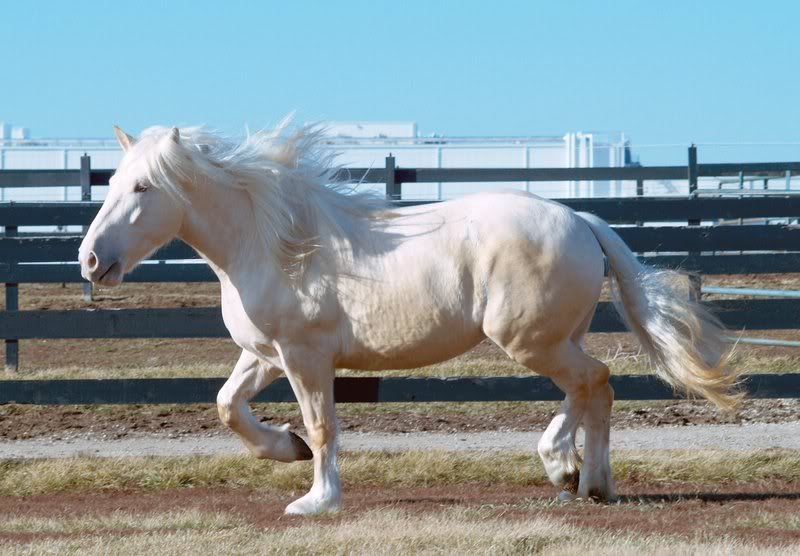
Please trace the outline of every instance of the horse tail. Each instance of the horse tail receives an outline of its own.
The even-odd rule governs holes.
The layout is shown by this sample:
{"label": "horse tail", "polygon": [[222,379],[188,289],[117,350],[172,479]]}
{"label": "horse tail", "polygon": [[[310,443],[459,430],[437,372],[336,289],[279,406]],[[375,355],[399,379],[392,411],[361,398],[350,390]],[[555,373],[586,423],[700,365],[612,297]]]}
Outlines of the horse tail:
{"label": "horse tail", "polygon": [[604,220],[588,213],[577,213],[587,223],[599,242],[608,260],[612,299],[615,307],[631,331],[636,335],[657,375],[674,388],[702,396],[723,409],[733,409],[744,395],[735,391],[741,372],[728,367],[731,352],[725,337],[725,329],[719,320],[690,295],[691,287],[688,276],[675,271],[654,269],[641,264],[623,241]]}

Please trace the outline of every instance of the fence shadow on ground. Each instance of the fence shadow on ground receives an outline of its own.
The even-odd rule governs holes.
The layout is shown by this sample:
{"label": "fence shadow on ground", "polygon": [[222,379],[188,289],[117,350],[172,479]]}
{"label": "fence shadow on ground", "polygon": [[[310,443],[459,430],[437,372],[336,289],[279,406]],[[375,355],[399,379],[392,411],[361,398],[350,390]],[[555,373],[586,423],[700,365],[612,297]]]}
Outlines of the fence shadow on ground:
{"label": "fence shadow on ground", "polygon": [[619,495],[614,503],[623,504],[634,504],[677,503],[690,501],[711,502],[756,501],[763,501],[772,499],[789,500],[800,500],[800,492],[728,492],[724,493],[710,492],[688,492],[682,493],[645,494],[637,495]]}

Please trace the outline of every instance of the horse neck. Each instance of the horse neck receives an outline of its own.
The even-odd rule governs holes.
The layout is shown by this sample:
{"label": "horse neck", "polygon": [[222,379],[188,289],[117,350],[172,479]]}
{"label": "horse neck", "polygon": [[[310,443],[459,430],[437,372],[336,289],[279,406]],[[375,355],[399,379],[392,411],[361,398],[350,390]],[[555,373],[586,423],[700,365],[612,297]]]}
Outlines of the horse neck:
{"label": "horse neck", "polygon": [[254,215],[251,201],[245,192],[234,188],[218,187],[212,184],[207,184],[193,190],[189,195],[189,201],[178,237],[193,247],[210,265],[220,278],[231,275],[243,264],[263,264],[267,262],[256,257],[242,256],[242,253],[254,253],[255,237],[253,231],[255,227]]}

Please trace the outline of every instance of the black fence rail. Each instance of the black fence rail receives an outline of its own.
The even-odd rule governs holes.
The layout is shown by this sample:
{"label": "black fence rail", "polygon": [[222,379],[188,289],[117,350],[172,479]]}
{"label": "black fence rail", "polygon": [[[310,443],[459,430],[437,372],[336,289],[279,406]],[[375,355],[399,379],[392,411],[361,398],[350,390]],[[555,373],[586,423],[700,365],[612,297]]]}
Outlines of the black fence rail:
{"label": "black fence rail", "polygon": [[[384,168],[341,170],[341,177],[368,183],[385,183],[387,198],[400,205],[421,203],[402,199],[403,183],[616,180],[636,180],[640,194],[645,180],[688,179],[689,197],[565,199],[561,201],[576,210],[590,212],[618,226],[616,230],[646,264],[712,274],[771,273],[800,272],[800,228],[790,223],[800,218],[800,196],[752,196],[745,199],[696,197],[697,177],[747,176],[784,177],[800,174],[800,162],[771,163],[699,164],[694,147],[690,148],[688,166],[602,168],[398,169],[393,158],[388,157]],[[80,170],[0,170],[0,187],[48,187],[81,186],[83,203],[0,203],[0,223],[6,230],[0,241],[0,282],[6,283],[6,309],[0,313],[0,337],[6,342],[6,369],[18,369],[18,341],[30,339],[228,337],[218,307],[161,309],[18,311],[18,283],[52,283],[83,282],[75,260],[81,235],[19,235],[19,226],[88,226],[101,206],[91,200],[91,186],[107,185],[113,170],[92,170],[89,157],[82,157]],[[69,381],[70,387],[55,381],[0,381],[0,403],[74,403],[100,388],[109,393],[84,403],[140,403],[159,395],[158,403],[214,401],[207,393],[220,385],[213,379],[155,379],[147,381]],[[511,400],[502,388],[527,388],[524,399],[555,399],[547,380],[534,377],[499,377],[491,379],[447,379],[338,379],[337,398],[369,388],[367,380],[378,380],[382,392],[408,392],[404,394],[385,393],[370,401],[421,400],[432,391],[437,396],[462,396],[464,400]],[[800,329],[800,299],[737,299],[711,302],[710,306],[732,330]],[[196,282],[217,280],[213,274],[188,246],[175,241],[161,249],[125,279],[135,282]],[[619,399],[666,399],[673,396],[669,389],[648,377],[616,377]],[[747,390],[769,397],[798,397],[800,374],[749,378]],[[619,332],[625,329],[609,303],[600,303],[591,332]],[[750,225],[699,225],[753,218],[765,223]],[[640,225],[645,222],[669,224],[655,227]],[[269,388],[274,396],[286,385]]]}
{"label": "black fence rail", "polygon": [[[449,402],[500,401],[561,401],[564,394],[547,378],[536,376],[510,376],[506,377],[464,377],[444,378],[422,377],[337,377],[335,381],[335,398],[338,403]],[[218,392],[224,382],[223,378],[154,378],[148,379],[12,380],[0,381],[0,403],[41,404],[147,404],[214,403]],[[653,376],[612,376],[610,380],[617,400],[660,400],[681,399],[681,395]],[[800,382],[795,374],[752,374],[747,376],[740,388],[749,398],[800,398]],[[287,380],[281,377],[254,398],[253,402],[296,402],[295,397]]]}

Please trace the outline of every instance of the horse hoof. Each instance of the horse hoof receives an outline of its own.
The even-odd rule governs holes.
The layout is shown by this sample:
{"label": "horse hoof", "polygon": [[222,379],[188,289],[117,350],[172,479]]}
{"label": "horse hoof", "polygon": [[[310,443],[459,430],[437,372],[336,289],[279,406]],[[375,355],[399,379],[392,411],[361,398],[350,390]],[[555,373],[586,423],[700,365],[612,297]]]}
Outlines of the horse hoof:
{"label": "horse hoof", "polygon": [[304,440],[296,434],[290,431],[289,433],[292,444],[296,454],[296,461],[300,461],[309,460],[313,459],[313,453],[312,451]]}
{"label": "horse hoof", "polygon": [[327,499],[314,497],[309,494],[293,502],[287,506],[284,513],[288,515],[317,515],[335,513],[339,511],[340,505],[337,498]]}
{"label": "horse hoof", "polygon": [[576,495],[571,492],[564,490],[558,496],[558,501],[561,502],[570,502],[576,499]]}

